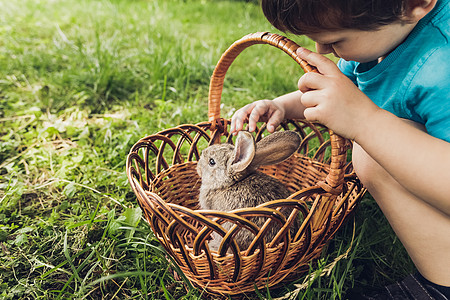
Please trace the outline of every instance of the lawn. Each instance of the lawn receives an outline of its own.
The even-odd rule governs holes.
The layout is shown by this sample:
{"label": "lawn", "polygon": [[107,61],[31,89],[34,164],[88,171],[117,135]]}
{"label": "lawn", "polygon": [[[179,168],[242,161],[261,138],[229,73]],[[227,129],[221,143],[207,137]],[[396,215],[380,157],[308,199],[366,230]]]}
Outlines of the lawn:
{"label": "lawn", "polygon": [[[139,209],[125,172],[125,159],[132,145],[142,137],[176,125],[207,121],[207,97],[210,76],[219,57],[234,41],[251,32],[262,31],[276,32],[265,19],[256,1],[156,0],[0,0],[0,299],[199,299],[206,296],[204,291],[192,287],[174,265],[152,234]],[[414,270],[412,263],[369,194],[361,202],[355,214],[339,232],[317,264],[311,265],[310,273],[275,290],[260,290],[242,299],[270,299],[284,296],[288,299],[345,299],[351,290],[367,290],[391,283]],[[224,87],[222,113],[229,118],[235,109],[256,99],[269,98],[294,90],[301,73],[298,66],[278,49],[265,46],[254,46],[241,54],[228,71]],[[305,37],[288,36],[299,44],[314,49],[313,43]]]}

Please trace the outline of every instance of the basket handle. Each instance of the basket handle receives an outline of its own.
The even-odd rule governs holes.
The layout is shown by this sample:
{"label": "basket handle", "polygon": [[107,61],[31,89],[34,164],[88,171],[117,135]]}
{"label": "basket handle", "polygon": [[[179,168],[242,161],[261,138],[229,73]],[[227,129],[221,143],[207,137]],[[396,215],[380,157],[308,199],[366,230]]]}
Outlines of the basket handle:
{"label": "basket handle", "polygon": [[[258,32],[247,35],[233,43],[223,54],[215,68],[210,81],[208,107],[208,119],[215,127],[216,121],[220,119],[220,105],[224,79],[227,71],[231,64],[242,51],[250,46],[257,44],[269,44],[282,50],[292,57],[302,68],[306,72],[318,72],[316,68],[297,56],[296,51],[300,46],[286,37],[280,35],[267,32]],[[344,180],[346,157],[346,140],[336,134],[331,130],[329,130],[332,151],[331,156],[330,171],[325,181],[319,184],[323,189],[332,194],[340,194]]]}

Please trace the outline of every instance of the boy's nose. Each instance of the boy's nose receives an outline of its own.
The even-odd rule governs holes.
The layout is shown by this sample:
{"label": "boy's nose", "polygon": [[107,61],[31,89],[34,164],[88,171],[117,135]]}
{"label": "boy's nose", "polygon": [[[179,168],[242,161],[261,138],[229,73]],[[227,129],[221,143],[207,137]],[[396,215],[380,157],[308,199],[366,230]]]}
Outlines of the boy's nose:
{"label": "boy's nose", "polygon": [[316,50],[319,54],[325,54],[334,53],[334,49],[332,48],[331,44],[323,44],[319,43],[315,42]]}

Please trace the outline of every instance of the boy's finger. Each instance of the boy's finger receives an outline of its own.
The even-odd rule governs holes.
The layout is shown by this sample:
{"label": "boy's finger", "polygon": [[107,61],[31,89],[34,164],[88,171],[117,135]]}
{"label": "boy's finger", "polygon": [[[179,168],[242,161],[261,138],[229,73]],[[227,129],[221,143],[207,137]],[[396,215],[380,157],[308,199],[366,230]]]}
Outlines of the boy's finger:
{"label": "boy's finger", "polygon": [[311,108],[306,108],[304,112],[304,116],[306,120],[313,122],[315,121],[319,121],[320,123],[320,120],[317,107],[309,107]]}
{"label": "boy's finger", "polygon": [[243,129],[244,123],[248,121],[253,110],[255,105],[256,104],[252,103],[246,105],[240,109],[236,111],[232,117],[231,121],[230,132],[234,134]]}
{"label": "boy's finger", "polygon": [[236,130],[236,122],[238,122],[234,119],[234,115],[231,121],[230,129],[230,133],[234,133]]}
{"label": "boy's finger", "polygon": [[319,73],[324,74],[333,74],[337,71],[339,71],[339,70],[334,62],[322,55],[311,51],[305,48],[301,47],[299,47],[296,52],[296,53],[299,57],[318,69]]}
{"label": "boy's finger", "polygon": [[250,132],[252,132],[256,129],[256,125],[258,121],[260,121],[261,116],[263,116],[268,110],[268,106],[264,103],[266,102],[259,101],[257,105],[254,106],[248,118],[248,128]]}
{"label": "boy's finger", "polygon": [[310,108],[315,107],[319,104],[319,96],[318,91],[310,91],[312,92],[305,93],[302,95],[301,102],[306,108]]}
{"label": "boy's finger", "polygon": [[230,131],[232,133],[236,133],[241,130],[242,130],[244,122],[247,120],[248,114],[249,114],[251,110],[248,113],[248,106],[250,105],[247,105],[235,112],[235,113],[232,117]]}
{"label": "boy's finger", "polygon": [[267,130],[271,133],[273,133],[278,125],[280,124],[283,118],[283,117],[280,111],[276,110],[267,122]]}
{"label": "boy's finger", "polygon": [[305,93],[311,90],[316,90],[326,88],[326,77],[321,74],[317,73],[310,72],[303,75],[298,81],[298,86],[299,90],[303,93]]}

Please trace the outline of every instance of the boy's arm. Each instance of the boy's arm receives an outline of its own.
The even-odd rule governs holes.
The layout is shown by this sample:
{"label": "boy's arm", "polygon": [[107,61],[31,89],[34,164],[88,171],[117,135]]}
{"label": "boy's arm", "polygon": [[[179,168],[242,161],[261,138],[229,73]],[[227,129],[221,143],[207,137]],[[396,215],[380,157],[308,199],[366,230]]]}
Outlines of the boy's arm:
{"label": "boy's arm", "polygon": [[320,73],[307,73],[299,79],[299,88],[303,93],[301,100],[306,107],[304,114],[306,119],[320,122],[333,130],[337,133],[356,142],[380,165],[405,188],[418,197],[450,216],[450,170],[450,143],[436,138],[415,127],[387,111],[378,107],[364,94],[343,74],[339,70],[333,62],[318,54],[302,49],[296,53],[302,58],[318,68]]}
{"label": "boy's arm", "polygon": [[283,106],[285,111],[285,115],[284,118],[287,119],[301,119],[305,118],[303,113],[305,108],[301,102],[301,99],[302,93],[298,90],[281,96],[274,99],[273,101]]}
{"label": "boy's arm", "polygon": [[355,138],[356,142],[401,185],[416,196],[450,216],[450,143],[434,137],[388,112],[380,109],[378,112],[367,118],[365,123],[359,125],[359,132]]}

